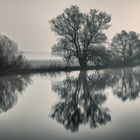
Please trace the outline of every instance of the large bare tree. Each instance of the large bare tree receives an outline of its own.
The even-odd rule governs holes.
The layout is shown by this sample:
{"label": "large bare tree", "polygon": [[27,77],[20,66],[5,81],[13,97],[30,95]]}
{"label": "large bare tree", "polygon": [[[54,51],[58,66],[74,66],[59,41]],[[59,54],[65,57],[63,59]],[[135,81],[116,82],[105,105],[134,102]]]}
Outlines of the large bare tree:
{"label": "large bare tree", "polygon": [[79,62],[80,66],[86,66],[89,61],[94,61],[95,57],[103,56],[103,54],[99,53],[99,49],[97,48],[101,48],[100,50],[105,49],[105,43],[107,42],[107,38],[104,32],[102,32],[110,27],[109,23],[111,19],[111,16],[104,12],[99,11],[92,8],[88,14],[80,12],[79,7],[75,6],[71,6],[70,8],[66,8],[63,13],[50,21],[52,31],[56,32],[59,36],[57,44],[55,44],[52,48],[52,53],[59,56],[63,57],[68,63],[72,60],[76,60]]}

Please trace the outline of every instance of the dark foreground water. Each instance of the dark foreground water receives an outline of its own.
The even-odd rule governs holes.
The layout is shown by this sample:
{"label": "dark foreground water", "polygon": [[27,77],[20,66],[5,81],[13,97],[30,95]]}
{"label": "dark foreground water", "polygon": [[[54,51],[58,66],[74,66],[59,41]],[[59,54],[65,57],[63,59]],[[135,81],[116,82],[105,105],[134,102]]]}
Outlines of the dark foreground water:
{"label": "dark foreground water", "polygon": [[85,71],[66,73],[55,73],[43,75],[25,75],[7,76],[0,77],[0,140],[86,140],[140,140],[140,97],[139,99],[140,91],[140,69],[138,66],[137,68],[109,70],[91,71]]}

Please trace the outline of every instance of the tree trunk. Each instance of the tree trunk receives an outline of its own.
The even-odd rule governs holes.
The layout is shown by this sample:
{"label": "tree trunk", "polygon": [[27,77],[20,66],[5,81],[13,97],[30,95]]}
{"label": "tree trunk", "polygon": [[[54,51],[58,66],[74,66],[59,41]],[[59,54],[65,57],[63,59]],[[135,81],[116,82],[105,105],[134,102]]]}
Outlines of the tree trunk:
{"label": "tree trunk", "polygon": [[86,59],[79,59],[79,63],[81,67],[86,67],[87,65]]}

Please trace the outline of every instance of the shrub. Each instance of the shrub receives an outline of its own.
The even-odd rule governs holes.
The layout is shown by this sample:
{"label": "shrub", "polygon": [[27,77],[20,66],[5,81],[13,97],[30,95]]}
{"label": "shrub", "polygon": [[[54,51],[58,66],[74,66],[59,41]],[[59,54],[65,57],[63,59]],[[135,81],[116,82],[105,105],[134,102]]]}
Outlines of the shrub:
{"label": "shrub", "polygon": [[0,35],[0,71],[11,70],[17,70],[25,68],[29,67],[28,66],[27,61],[26,61],[24,56],[22,54],[18,49],[18,47],[17,43],[16,43],[12,40],[11,40],[6,36]]}

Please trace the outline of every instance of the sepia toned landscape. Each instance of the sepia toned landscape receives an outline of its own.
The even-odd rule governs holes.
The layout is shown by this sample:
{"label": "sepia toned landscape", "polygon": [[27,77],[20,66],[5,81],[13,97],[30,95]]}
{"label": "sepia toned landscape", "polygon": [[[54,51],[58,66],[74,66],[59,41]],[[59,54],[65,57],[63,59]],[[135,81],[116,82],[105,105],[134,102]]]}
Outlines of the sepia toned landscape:
{"label": "sepia toned landscape", "polygon": [[139,109],[140,101],[140,26],[139,9],[140,1],[121,0],[115,1],[108,0],[104,1],[87,0],[71,0],[67,1],[63,0],[58,1],[52,0],[31,0],[27,1],[9,0],[0,0],[0,30],[0,102],[0,139],[5,140],[89,140],[139,140],[140,136],[139,132],[140,128],[140,113]]}

